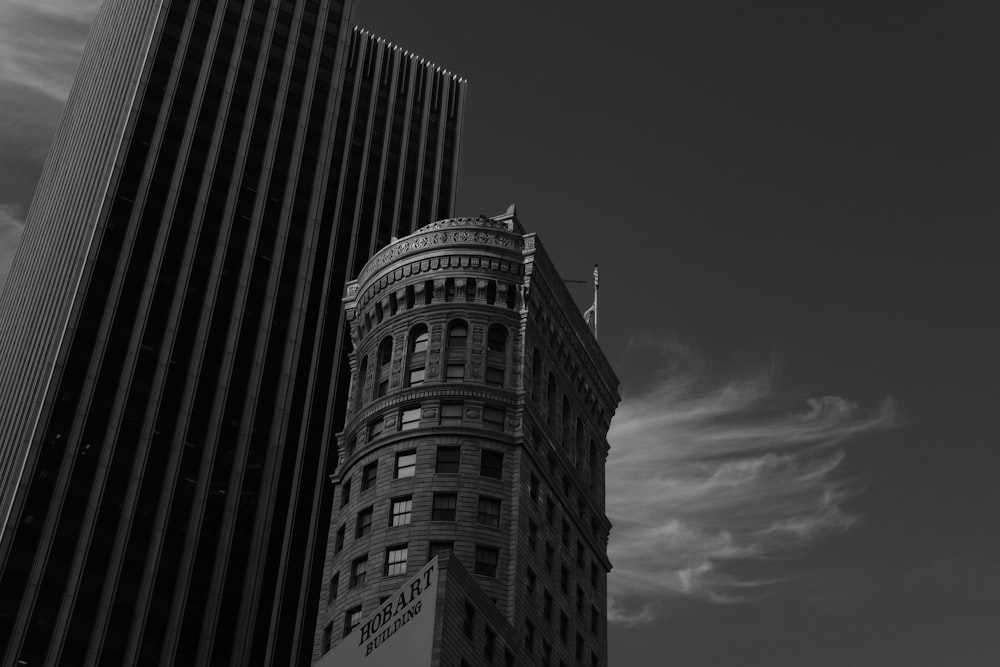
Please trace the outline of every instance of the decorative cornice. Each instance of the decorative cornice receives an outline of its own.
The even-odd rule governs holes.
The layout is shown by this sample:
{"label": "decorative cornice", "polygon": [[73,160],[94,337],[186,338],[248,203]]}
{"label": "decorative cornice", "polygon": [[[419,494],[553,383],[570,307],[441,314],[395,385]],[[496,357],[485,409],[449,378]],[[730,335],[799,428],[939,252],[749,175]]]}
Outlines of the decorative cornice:
{"label": "decorative cornice", "polygon": [[388,246],[370,259],[362,269],[358,277],[358,284],[363,283],[374,273],[387,264],[404,255],[434,247],[455,244],[473,244],[498,248],[518,252],[523,251],[524,243],[520,236],[509,231],[503,225],[491,221],[491,226],[479,222],[480,227],[487,226],[496,227],[496,231],[486,231],[474,228],[469,229],[447,230],[444,226],[461,227],[468,227],[472,226],[468,219],[460,218],[433,223],[411,235]]}

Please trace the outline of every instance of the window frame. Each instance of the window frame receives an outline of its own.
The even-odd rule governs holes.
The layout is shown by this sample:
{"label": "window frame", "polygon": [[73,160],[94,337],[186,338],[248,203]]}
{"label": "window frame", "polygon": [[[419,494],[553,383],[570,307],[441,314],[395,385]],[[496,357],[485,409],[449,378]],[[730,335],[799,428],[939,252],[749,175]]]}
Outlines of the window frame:
{"label": "window frame", "polygon": [[[390,499],[390,510],[389,514],[388,527],[397,527],[411,525],[412,520],[413,498],[411,493],[406,495],[397,497]],[[397,511],[397,506],[408,502],[408,508],[404,511]],[[406,517],[405,521],[396,522],[398,517]]]}
{"label": "window frame", "polygon": [[[416,449],[396,452],[394,463],[394,479],[406,479],[416,476]],[[401,459],[408,459],[412,456],[412,463],[401,465]]]}
{"label": "window frame", "polygon": [[[457,520],[457,502],[458,494],[455,492],[436,492],[432,494],[431,521],[444,521],[453,522]],[[438,507],[439,500],[445,501],[450,498],[451,503],[451,507]],[[450,518],[442,518],[438,513],[450,513]]]}
{"label": "window frame", "polygon": [[485,576],[493,578],[497,578],[497,574],[499,569],[500,549],[489,545],[485,545],[475,544],[475,551],[473,573],[479,576]]}
{"label": "window frame", "polygon": [[[346,637],[361,623],[362,605],[357,605],[344,611],[344,632],[343,636]],[[355,618],[357,620],[352,623]]]}
{"label": "window frame", "polygon": [[400,409],[399,414],[399,418],[398,431],[404,431],[419,429],[421,419],[422,411],[421,405],[415,406],[408,406]]}
{"label": "window frame", "polygon": [[[408,544],[392,545],[386,548],[383,572],[383,577],[400,576],[407,574],[408,550]],[[392,560],[395,555],[396,560]],[[401,553],[401,559],[398,558]]]}
{"label": "window frame", "polygon": [[365,554],[352,560],[351,565],[351,572],[349,580],[349,590],[365,584],[367,579],[367,573],[368,555]]}
{"label": "window frame", "polygon": [[[361,482],[361,487],[360,492],[363,493],[371,489],[376,485],[378,476],[378,460],[366,464],[362,469]],[[375,473],[370,475],[371,472]]]}
{"label": "window frame", "polygon": [[[435,457],[435,474],[459,474],[461,470],[461,446],[441,445],[436,448]],[[454,459],[449,458],[454,453]]]}
{"label": "window frame", "polygon": [[[488,449],[481,449],[481,455],[479,476],[491,479],[503,480],[504,452],[500,452]],[[498,465],[494,462],[487,463],[487,458],[491,459],[497,457]]]}
{"label": "window frame", "polygon": [[374,513],[373,512],[373,506],[369,506],[358,511],[356,518],[355,540],[359,539],[371,533]]}
{"label": "window frame", "polygon": [[477,510],[477,525],[499,528],[501,523],[502,503],[502,498],[492,496],[480,495],[478,499]]}

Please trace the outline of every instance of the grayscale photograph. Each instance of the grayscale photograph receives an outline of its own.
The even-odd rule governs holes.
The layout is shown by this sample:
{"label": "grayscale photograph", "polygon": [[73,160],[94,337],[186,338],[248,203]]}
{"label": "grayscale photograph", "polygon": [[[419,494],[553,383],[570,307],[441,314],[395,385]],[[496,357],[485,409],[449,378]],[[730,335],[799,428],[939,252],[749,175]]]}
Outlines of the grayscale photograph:
{"label": "grayscale photograph", "polygon": [[1000,122],[1000,42],[989,3],[671,2],[368,0],[0,0],[0,665],[7,667],[992,667],[1000,664]]}

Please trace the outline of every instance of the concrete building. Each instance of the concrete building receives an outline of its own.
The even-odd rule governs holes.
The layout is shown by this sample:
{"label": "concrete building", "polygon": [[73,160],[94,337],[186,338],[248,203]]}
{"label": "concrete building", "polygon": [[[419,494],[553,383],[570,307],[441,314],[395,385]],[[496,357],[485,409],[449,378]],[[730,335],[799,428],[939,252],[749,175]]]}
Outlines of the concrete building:
{"label": "concrete building", "polygon": [[435,557],[443,558],[439,569],[454,582],[447,593],[439,591],[433,638],[433,665],[524,664],[605,666],[607,662],[606,595],[608,520],[604,511],[604,466],[608,451],[606,433],[618,401],[617,380],[588,326],[536,236],[525,233],[512,209],[494,218],[454,218],[430,224],[376,252],[346,289],[345,307],[351,333],[351,389],[344,432],[339,433],[334,512],[329,528],[323,605],[316,628],[314,657],[334,656],[346,636],[355,643],[405,581]]}
{"label": "concrete building", "polygon": [[0,664],[307,665],[311,659],[332,498],[330,444],[342,421],[346,381],[341,300],[346,278],[357,274],[374,249],[428,221],[453,214],[465,81],[348,24],[352,2],[317,0],[106,0],[99,11],[39,184],[0,307]]}

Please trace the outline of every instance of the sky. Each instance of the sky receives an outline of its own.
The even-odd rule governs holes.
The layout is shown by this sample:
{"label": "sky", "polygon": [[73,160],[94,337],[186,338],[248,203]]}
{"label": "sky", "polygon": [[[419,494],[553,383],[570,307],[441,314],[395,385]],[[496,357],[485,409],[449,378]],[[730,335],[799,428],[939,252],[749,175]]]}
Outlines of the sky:
{"label": "sky", "polygon": [[[607,509],[611,521],[609,595],[610,665],[1000,665],[1000,443],[997,436],[1000,360],[998,189],[1000,182],[1000,50],[987,4],[709,3],[359,0],[356,23],[469,79],[459,185],[459,215],[498,214],[515,202],[522,224],[539,235],[566,278],[587,280],[594,262],[600,263],[599,341],[620,379],[622,400],[609,433]],[[97,1],[0,0],[0,279],[2,283]],[[581,309],[591,304],[589,289],[574,286]]]}

